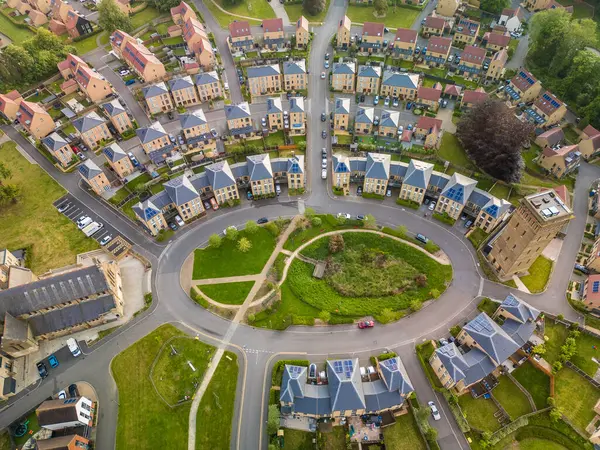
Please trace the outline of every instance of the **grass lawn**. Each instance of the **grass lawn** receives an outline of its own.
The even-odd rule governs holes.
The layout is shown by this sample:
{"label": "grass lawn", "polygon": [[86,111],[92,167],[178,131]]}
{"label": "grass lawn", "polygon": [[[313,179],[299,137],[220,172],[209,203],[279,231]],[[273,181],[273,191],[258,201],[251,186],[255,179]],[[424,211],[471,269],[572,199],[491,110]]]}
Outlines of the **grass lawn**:
{"label": "grass lawn", "polygon": [[476,249],[486,240],[489,235],[485,232],[479,228],[475,228],[469,235],[468,239],[473,245]]}
{"label": "grass lawn", "polygon": [[467,419],[470,425],[482,431],[496,432],[500,428],[500,424],[494,416],[498,409],[491,399],[487,399],[481,398],[475,399],[468,393],[458,397],[459,404]]}
{"label": "grass lawn", "polygon": [[[208,366],[208,362],[214,353],[214,347],[203,343],[190,337],[183,336],[170,341],[170,345],[178,352],[172,356],[170,347],[164,347],[156,363],[152,377],[158,391],[171,405],[175,404],[186,396],[191,397],[195,391],[194,382],[200,383]],[[192,371],[188,364],[188,360],[195,367],[196,371]]]}
{"label": "grass lawn", "polygon": [[304,230],[297,229],[292,232],[284,245],[284,250],[294,251],[304,243],[321,234],[338,229],[344,229],[353,228],[362,225],[355,221],[351,221],[344,224],[340,225],[337,220],[333,215],[317,215],[322,221],[321,225],[317,227],[310,227]]}
{"label": "grass lawn", "polygon": [[0,434],[0,450],[11,450],[12,447],[11,443],[10,436],[7,431],[5,431]]}
{"label": "grass lawn", "polygon": [[270,5],[265,0],[247,0],[233,5],[229,4],[224,0],[208,0],[203,3],[210,11],[216,20],[218,21],[222,28],[227,28],[230,22],[235,20],[237,18],[220,10],[215,4],[217,4],[230,13],[250,17],[256,18],[256,21],[251,21],[250,25],[256,25],[260,23],[262,19],[275,18],[276,16],[274,11]]}
{"label": "grass lawn", "polygon": [[527,362],[511,373],[514,377],[531,395],[537,408],[541,409],[547,406],[547,399],[550,395],[550,381],[548,376],[543,372],[539,370],[529,362]]}
{"label": "grass lawn", "polygon": [[[41,429],[40,425],[39,425],[36,413],[34,411],[28,415],[26,419],[29,421],[28,425],[28,433],[21,437],[14,437],[14,441],[17,446],[21,446],[27,442],[31,436],[29,433],[29,431],[32,431],[34,435],[37,432]],[[7,448],[11,448],[10,446]]]}
{"label": "grass lawn", "polygon": [[64,134],[68,136],[69,134],[74,133],[76,132],[75,128],[72,123],[67,124],[62,130]]}
{"label": "grass lawn", "polygon": [[0,146],[1,161],[12,171],[12,178],[8,181],[17,185],[21,190],[21,195],[17,203],[3,207],[0,214],[0,248],[16,249],[29,248],[29,267],[35,274],[40,274],[52,268],[62,267],[74,263],[77,254],[97,249],[99,245],[92,239],[85,237],[69,219],[58,213],[52,202],[64,195],[66,191],[44,172],[39,166],[30,164],[16,149],[14,142],[8,142]]}
{"label": "grass lawn", "polygon": [[482,312],[485,312],[488,316],[492,317],[496,310],[498,309],[499,303],[496,302],[488,298],[484,298],[478,305],[478,310]]}
{"label": "grass lawn", "polygon": [[455,135],[448,133],[444,133],[442,139],[438,153],[440,157],[458,166],[468,169],[475,169],[474,165],[468,157]]}
{"label": "grass lawn", "polygon": [[598,369],[598,365],[591,359],[594,358],[600,360],[600,340],[592,336],[583,333],[576,339],[577,345],[577,354],[572,359],[572,363],[574,364],[584,371],[589,375],[593,377]]}
{"label": "grass lawn", "polygon": [[574,129],[573,126],[568,126],[563,128],[563,131],[566,139],[569,143],[573,144],[577,144],[580,140],[579,135]]}
{"label": "grass lawn", "polygon": [[9,19],[2,14],[0,14],[0,30],[13,41],[14,44],[19,44],[24,41],[34,36],[33,32],[26,28],[21,28],[17,26]]}
{"label": "grass lawn", "polygon": [[581,430],[585,430],[585,428],[595,416],[593,408],[600,396],[600,391],[575,372],[567,368],[563,368],[555,377],[555,391],[556,405],[562,409],[566,417],[577,427]]}
{"label": "grass lawn", "polygon": [[304,15],[309,22],[322,22],[326,16],[329,6],[330,0],[326,0],[326,4],[324,8],[321,12],[316,15],[311,15],[306,11],[304,9],[302,4],[289,4],[285,3],[284,7],[288,15],[290,22],[295,22],[299,19],[301,15]]}
{"label": "grass lawn", "polygon": [[[195,249],[193,279],[200,279],[257,274],[260,273],[271,254],[275,246],[275,238],[264,228],[260,227],[255,234],[250,234],[242,230],[239,234],[238,238],[235,242],[223,237],[220,248]],[[248,253],[242,253],[237,248],[237,242],[241,237],[245,237],[249,239],[253,246]]]}
{"label": "grass lawn", "polygon": [[[163,325],[115,357],[110,366],[119,391],[119,419],[117,427],[116,449],[183,448],[187,445],[189,412],[190,402],[171,409],[156,395],[149,377],[149,370],[161,347],[170,337],[187,335],[170,325]],[[235,392],[235,386],[230,390],[230,384],[222,384],[224,391],[219,390],[219,399],[222,410],[214,409],[209,412],[204,407],[204,397],[200,407],[202,416],[198,422],[200,428],[203,422],[211,426],[210,430],[202,429],[202,435],[197,435],[197,443],[211,438],[217,433],[227,433],[231,428],[231,422],[225,423],[225,417],[234,407],[228,396]],[[193,345],[185,355],[194,358],[195,368],[206,368],[209,354],[214,348],[195,340],[189,340]],[[169,348],[165,352],[167,362],[163,369],[172,368],[173,364]],[[209,394],[215,382],[222,383],[224,376],[212,379],[205,396]],[[182,340],[176,339],[176,349],[183,351]],[[174,374],[162,373],[167,377],[178,383]],[[221,363],[217,369],[217,375],[221,374]],[[226,447],[217,448],[230,448],[227,440]]]}
{"label": "grass lawn", "polygon": [[265,146],[270,147],[272,147],[285,144],[284,143],[284,139],[283,130],[279,130],[279,131],[273,133],[269,133],[269,135],[265,138],[264,139],[263,137]]}
{"label": "grass lawn", "polygon": [[496,182],[493,187],[489,190],[489,193],[494,196],[501,199],[508,199],[511,187],[505,185],[498,182]]}
{"label": "grass lawn", "polygon": [[237,354],[226,351],[199,405],[197,425],[196,445],[197,449],[229,450],[234,409],[238,371]]}
{"label": "grass lawn", "polygon": [[337,142],[340,144],[346,144],[348,145],[352,143],[352,136],[346,135],[338,135],[337,138]]}
{"label": "grass lawn", "polygon": [[136,29],[144,25],[149,24],[153,20],[161,16],[161,12],[152,6],[149,6],[141,11],[131,16],[131,22],[134,29]]}
{"label": "grass lawn", "polygon": [[132,208],[140,201],[138,197],[136,197],[131,200],[121,207],[122,212],[133,221],[138,221],[137,217]]}
{"label": "grass lawn", "polygon": [[117,205],[126,198],[131,193],[124,187],[123,187],[118,190],[115,193],[109,200],[111,204]]}
{"label": "grass lawn", "polygon": [[353,22],[361,23],[368,22],[385,23],[386,27],[395,28],[410,28],[413,23],[419,14],[419,11],[415,9],[404,8],[399,6],[395,8],[391,6],[388,10],[386,17],[381,18],[377,18],[373,15],[374,9],[371,7],[367,7],[350,4],[347,9],[346,14],[351,20]]}
{"label": "grass lawn", "polygon": [[514,384],[512,380],[505,376],[499,377],[499,385],[493,389],[493,394],[494,396],[510,416],[513,421],[521,416],[532,412],[531,406],[525,394]]}
{"label": "grass lawn", "polygon": [[385,445],[387,450],[402,450],[406,449],[417,450],[424,450],[427,448],[420,434],[415,420],[411,412],[408,413],[396,418],[396,422],[393,426],[389,426],[383,429],[384,439]]}
{"label": "grass lawn", "polygon": [[77,55],[83,55],[97,48],[97,41],[98,35],[93,35],[86,38],[71,44],[77,49]]}
{"label": "grass lawn", "polygon": [[552,364],[559,359],[560,352],[560,348],[564,343],[569,331],[565,326],[556,323],[548,319],[545,319],[545,329],[544,334],[548,339],[545,344],[546,352],[544,355],[545,360]]}
{"label": "grass lawn", "polygon": [[284,434],[285,450],[312,450],[315,448],[311,441],[316,434],[312,433],[298,430],[288,429],[284,429]]}
{"label": "grass lawn", "polygon": [[519,442],[518,446],[519,450],[563,450],[568,448],[556,443],[548,440],[540,439],[533,439],[526,439]]}
{"label": "grass lawn", "polygon": [[254,284],[254,281],[245,282],[227,283],[208,285],[199,285],[197,286],[202,292],[215,301],[220,303],[234,305],[239,305],[243,303]]}
{"label": "grass lawn", "polygon": [[148,182],[152,179],[151,175],[149,173],[145,173],[140,175],[126,184],[126,186],[130,191],[134,191],[137,186],[140,185],[144,184]]}
{"label": "grass lawn", "polygon": [[323,450],[339,450],[345,448],[346,442],[346,432],[343,426],[336,426],[331,433],[322,433],[324,444],[321,448]]}
{"label": "grass lawn", "polygon": [[529,275],[521,277],[521,280],[532,293],[538,293],[544,290],[548,281],[552,268],[553,262],[542,255],[540,255],[533,263],[529,269]]}

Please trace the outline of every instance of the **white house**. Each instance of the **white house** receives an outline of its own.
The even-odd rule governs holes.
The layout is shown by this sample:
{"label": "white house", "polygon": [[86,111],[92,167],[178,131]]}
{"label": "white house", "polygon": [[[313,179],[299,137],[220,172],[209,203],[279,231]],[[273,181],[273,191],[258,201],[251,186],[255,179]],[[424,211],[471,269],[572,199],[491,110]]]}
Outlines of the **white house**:
{"label": "white house", "polygon": [[82,426],[92,426],[93,422],[93,415],[95,411],[94,404],[92,401],[84,397],[75,397],[77,398],[58,399],[45,401],[37,408],[36,413],[38,420],[40,426],[52,430],[61,430],[67,428]]}
{"label": "white house", "polygon": [[513,9],[505,8],[502,12],[498,24],[506,27],[509,32],[520,32],[522,29],[522,13],[519,7],[517,9]]}

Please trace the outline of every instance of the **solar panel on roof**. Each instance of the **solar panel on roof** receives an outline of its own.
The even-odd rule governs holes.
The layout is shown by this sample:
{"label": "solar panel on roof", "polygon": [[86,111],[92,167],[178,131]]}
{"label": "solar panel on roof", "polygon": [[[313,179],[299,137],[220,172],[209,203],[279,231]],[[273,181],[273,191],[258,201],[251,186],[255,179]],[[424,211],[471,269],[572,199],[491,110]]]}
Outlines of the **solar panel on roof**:
{"label": "solar panel on roof", "polygon": [[594,293],[598,293],[600,288],[600,281],[595,281],[593,282],[592,291]]}
{"label": "solar panel on roof", "polygon": [[341,361],[334,361],[334,369],[335,373],[340,374],[343,372],[343,366]]}

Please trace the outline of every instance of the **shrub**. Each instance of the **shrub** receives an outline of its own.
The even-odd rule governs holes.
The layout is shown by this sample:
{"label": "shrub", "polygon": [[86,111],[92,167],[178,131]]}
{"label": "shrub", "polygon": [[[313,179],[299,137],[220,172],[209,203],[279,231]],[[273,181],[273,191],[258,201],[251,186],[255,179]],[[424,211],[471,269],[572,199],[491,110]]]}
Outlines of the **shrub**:
{"label": "shrub", "polygon": [[306,360],[280,360],[275,363],[273,367],[272,374],[272,386],[280,386],[282,381],[283,369],[285,365],[293,365],[307,367],[310,365],[310,361]]}
{"label": "shrub", "polygon": [[210,247],[213,248],[218,248],[220,247],[222,243],[222,237],[216,234],[213,234],[209,237],[208,242]]}
{"label": "shrub", "polygon": [[490,436],[487,440],[489,444],[494,445],[507,436],[519,429],[529,424],[528,418],[523,416],[510,423],[494,433],[490,435]]}
{"label": "shrub", "polygon": [[313,217],[311,221],[311,225],[314,227],[319,227],[322,225],[322,221],[321,218],[317,217]]}
{"label": "shrub", "polygon": [[445,212],[442,214],[438,213],[434,213],[433,212],[432,217],[439,221],[448,225],[452,226],[455,224],[456,220],[452,218],[446,213]]}
{"label": "shrub", "polygon": [[396,203],[401,206],[404,206],[413,209],[418,209],[420,205],[416,202],[399,198],[397,200],[396,198]]}
{"label": "shrub", "polygon": [[553,365],[552,366],[552,370],[555,374],[559,372],[563,367],[562,363],[559,361],[555,361]]}
{"label": "shrub", "polygon": [[226,238],[231,241],[236,241],[239,234],[238,230],[232,226],[231,226],[226,229]]}
{"label": "shrub", "polygon": [[450,329],[450,333],[453,337],[457,337],[461,330],[461,327],[458,325],[456,325],[451,328]]}
{"label": "shrub", "polygon": [[410,308],[414,313],[422,308],[422,303],[418,300],[412,300],[410,303]]}
{"label": "shrub", "polygon": [[250,221],[247,221],[244,228],[247,233],[251,234],[255,234],[258,230],[258,226],[256,222],[252,220],[248,220]]}
{"label": "shrub", "polygon": [[323,310],[321,312],[320,310],[319,316],[318,314],[320,320],[325,323],[328,323],[331,318],[331,316],[330,312]]}
{"label": "shrub", "polygon": [[329,241],[328,247],[330,252],[333,253],[338,253],[344,250],[344,240],[342,235],[338,233],[337,233],[330,236]]}
{"label": "shrub", "polygon": [[274,237],[278,237],[280,233],[280,229],[279,228],[275,223],[271,222],[270,222],[266,224],[265,227]]}
{"label": "shrub", "polygon": [[238,241],[237,246],[238,250],[244,253],[248,252],[252,247],[252,244],[247,238],[243,237]]}
{"label": "shrub", "polygon": [[247,319],[249,323],[253,323],[256,319],[256,317],[254,313],[250,313],[247,318]]}

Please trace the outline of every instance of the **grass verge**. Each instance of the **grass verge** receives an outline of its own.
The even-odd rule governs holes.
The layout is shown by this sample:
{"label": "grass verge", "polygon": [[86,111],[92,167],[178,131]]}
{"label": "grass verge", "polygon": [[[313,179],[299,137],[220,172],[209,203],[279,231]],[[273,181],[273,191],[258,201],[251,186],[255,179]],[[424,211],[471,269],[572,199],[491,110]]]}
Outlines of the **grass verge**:
{"label": "grass verge", "polygon": [[538,293],[544,291],[550,276],[552,269],[553,262],[551,260],[540,255],[529,268],[529,275],[519,277],[531,293]]}
{"label": "grass verge", "polygon": [[197,285],[197,288],[213,300],[223,304],[238,305],[242,304],[248,295],[254,284],[254,280],[247,282],[226,283],[209,285]]}

